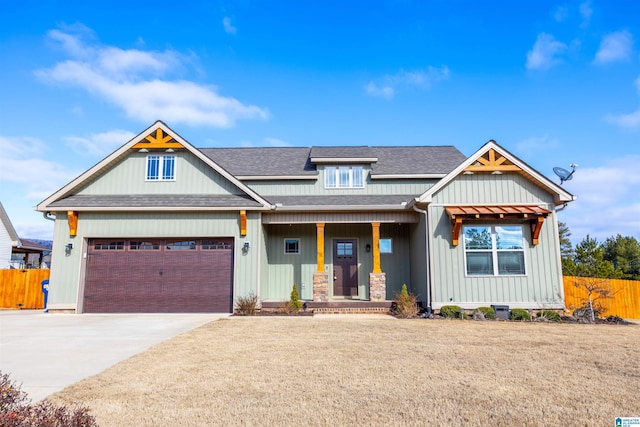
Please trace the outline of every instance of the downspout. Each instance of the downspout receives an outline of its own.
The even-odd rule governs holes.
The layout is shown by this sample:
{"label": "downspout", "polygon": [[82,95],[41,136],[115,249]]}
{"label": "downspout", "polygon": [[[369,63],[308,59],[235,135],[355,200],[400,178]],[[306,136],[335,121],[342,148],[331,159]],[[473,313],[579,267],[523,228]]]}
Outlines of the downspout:
{"label": "downspout", "polygon": [[432,290],[430,276],[431,278],[431,272],[430,245],[430,240],[429,225],[428,214],[427,210],[419,209],[414,203],[413,210],[424,215],[425,225],[425,245],[426,267],[426,281],[428,298],[427,311],[427,317],[430,317],[433,311],[432,302]]}

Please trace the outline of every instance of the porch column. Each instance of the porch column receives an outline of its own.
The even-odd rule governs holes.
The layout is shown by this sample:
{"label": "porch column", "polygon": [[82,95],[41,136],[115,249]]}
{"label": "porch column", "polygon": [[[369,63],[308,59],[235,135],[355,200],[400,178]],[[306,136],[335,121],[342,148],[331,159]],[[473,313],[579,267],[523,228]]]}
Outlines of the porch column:
{"label": "porch column", "polygon": [[370,300],[373,301],[386,301],[386,274],[381,270],[380,259],[380,249],[379,245],[380,237],[380,222],[372,222],[372,235],[373,257],[373,271],[369,274]]}
{"label": "porch column", "polygon": [[316,223],[317,233],[317,268],[313,275],[313,301],[328,301],[328,275],[325,271],[324,265],[325,261],[324,252],[324,231],[325,223]]}

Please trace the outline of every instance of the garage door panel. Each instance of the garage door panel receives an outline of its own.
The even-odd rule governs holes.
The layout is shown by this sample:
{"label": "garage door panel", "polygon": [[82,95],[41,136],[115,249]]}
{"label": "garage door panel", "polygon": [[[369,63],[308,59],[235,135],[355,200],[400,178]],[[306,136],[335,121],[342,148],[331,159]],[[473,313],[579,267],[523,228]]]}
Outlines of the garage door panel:
{"label": "garage door panel", "polygon": [[217,238],[212,240],[180,239],[158,239],[154,240],[130,239],[119,244],[101,239],[90,239],[85,286],[84,312],[228,312],[232,311],[233,265],[233,238]]}

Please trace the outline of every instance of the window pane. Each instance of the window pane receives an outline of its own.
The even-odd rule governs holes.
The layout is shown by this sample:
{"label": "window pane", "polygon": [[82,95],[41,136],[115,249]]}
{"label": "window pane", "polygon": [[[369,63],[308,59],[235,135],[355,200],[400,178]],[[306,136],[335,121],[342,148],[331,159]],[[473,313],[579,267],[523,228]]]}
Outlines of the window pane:
{"label": "window pane", "polygon": [[336,186],[336,174],[337,168],[335,167],[326,167],[325,170],[325,187],[330,188],[335,188]]}
{"label": "window pane", "polygon": [[195,241],[177,241],[175,242],[167,242],[166,249],[171,250],[195,250],[196,246]]}
{"label": "window pane", "polygon": [[175,162],[175,156],[164,156],[163,161],[163,172],[162,179],[165,180],[173,180],[174,178]]}
{"label": "window pane", "polygon": [[159,168],[160,162],[159,156],[153,155],[147,156],[147,173],[146,180],[159,180]]}
{"label": "window pane", "polygon": [[492,243],[491,232],[490,227],[486,226],[480,226],[476,227],[464,227],[464,238],[465,250],[473,249],[477,250],[482,249],[492,249]]}
{"label": "window pane", "polygon": [[295,254],[299,253],[299,243],[298,239],[285,239],[285,253],[290,254]]}
{"label": "window pane", "polygon": [[524,261],[524,252],[520,251],[515,251],[513,252],[507,251],[503,252],[498,252],[498,266],[499,274],[504,275],[521,275],[525,274]]}
{"label": "window pane", "polygon": [[354,166],[356,167],[352,167],[352,171],[353,187],[363,187],[363,172],[362,167],[358,166]]}
{"label": "window pane", "polygon": [[496,234],[496,241],[497,249],[523,249],[523,236],[522,227],[518,225],[513,226],[495,226]]}
{"label": "window pane", "polygon": [[348,167],[339,167],[339,187],[345,188],[350,186],[349,177],[350,168]]}
{"label": "window pane", "polygon": [[493,271],[492,252],[469,252],[466,254],[467,260],[467,275],[493,275]]}
{"label": "window pane", "polygon": [[379,241],[379,245],[380,253],[392,253],[392,239],[390,238],[386,238],[384,239],[380,239]]}

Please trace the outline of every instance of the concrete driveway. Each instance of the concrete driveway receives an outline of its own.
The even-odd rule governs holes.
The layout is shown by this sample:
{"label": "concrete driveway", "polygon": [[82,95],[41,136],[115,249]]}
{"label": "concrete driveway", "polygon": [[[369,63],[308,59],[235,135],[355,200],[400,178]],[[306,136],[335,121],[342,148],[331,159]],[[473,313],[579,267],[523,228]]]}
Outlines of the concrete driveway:
{"label": "concrete driveway", "polygon": [[51,314],[36,310],[0,310],[0,371],[10,374],[12,380],[22,385],[22,389],[35,402],[84,378],[97,374],[111,366],[168,339],[230,314]]}

